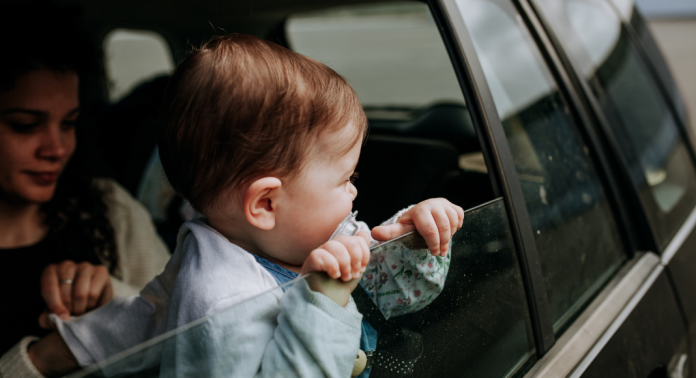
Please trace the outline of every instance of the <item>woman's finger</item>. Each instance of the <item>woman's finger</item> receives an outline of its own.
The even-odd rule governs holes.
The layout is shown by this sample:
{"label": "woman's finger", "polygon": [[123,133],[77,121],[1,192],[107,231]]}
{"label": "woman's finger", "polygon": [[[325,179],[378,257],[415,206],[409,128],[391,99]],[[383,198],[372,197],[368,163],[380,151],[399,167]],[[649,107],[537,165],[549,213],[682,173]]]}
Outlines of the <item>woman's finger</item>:
{"label": "woman's finger", "polygon": [[48,310],[45,310],[39,317],[38,322],[40,327],[44,329],[54,329],[56,328],[54,323],[50,320],[48,316],[49,314]]}
{"label": "woman's finger", "polygon": [[60,298],[65,306],[72,314],[72,294],[73,286],[75,283],[75,274],[77,270],[77,265],[73,262],[69,260],[66,260],[59,264],[58,265],[58,283],[60,286]]}
{"label": "woman's finger", "polygon": [[100,299],[101,299],[104,291],[107,290],[110,283],[110,279],[108,271],[104,266],[98,265],[94,267],[94,271],[92,275],[92,278],[88,293],[87,294],[87,304],[86,311],[91,310],[99,306]]}
{"label": "woman's finger", "polygon": [[97,307],[100,307],[106,304],[112,300],[114,296],[113,291],[113,286],[112,286],[110,278],[109,279],[106,286],[102,292],[100,297],[98,300]]}
{"label": "woman's finger", "polygon": [[73,284],[72,297],[72,315],[81,315],[86,311],[88,302],[88,296],[90,291],[90,287],[92,283],[92,278],[94,271],[94,267],[88,263],[80,263],[77,267]]}
{"label": "woman's finger", "polygon": [[70,315],[70,310],[63,302],[61,298],[61,289],[57,269],[57,265],[51,264],[45,268],[41,278],[41,294],[48,307],[48,311],[57,315],[62,319],[67,319]]}
{"label": "woman's finger", "polygon": [[61,300],[67,309],[72,310],[72,292],[75,281],[76,268],[76,264],[72,261],[66,260],[59,264],[57,268],[58,280],[60,287]]}

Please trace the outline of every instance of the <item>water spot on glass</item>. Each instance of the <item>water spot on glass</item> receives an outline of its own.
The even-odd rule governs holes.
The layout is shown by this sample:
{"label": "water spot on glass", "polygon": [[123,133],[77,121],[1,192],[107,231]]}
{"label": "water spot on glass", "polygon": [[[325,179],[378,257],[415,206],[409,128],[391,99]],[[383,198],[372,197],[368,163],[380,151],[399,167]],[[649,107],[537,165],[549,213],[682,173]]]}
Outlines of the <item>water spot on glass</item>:
{"label": "water spot on glass", "polygon": [[588,204],[588,205],[592,203],[592,197],[587,193],[583,193],[582,195],[582,199],[584,203]]}
{"label": "water spot on glass", "polygon": [[539,192],[541,200],[541,201],[544,205],[548,205],[546,193],[544,186],[540,186]]}
{"label": "water spot on glass", "polygon": [[539,235],[541,233],[540,230],[537,230],[537,234]]}

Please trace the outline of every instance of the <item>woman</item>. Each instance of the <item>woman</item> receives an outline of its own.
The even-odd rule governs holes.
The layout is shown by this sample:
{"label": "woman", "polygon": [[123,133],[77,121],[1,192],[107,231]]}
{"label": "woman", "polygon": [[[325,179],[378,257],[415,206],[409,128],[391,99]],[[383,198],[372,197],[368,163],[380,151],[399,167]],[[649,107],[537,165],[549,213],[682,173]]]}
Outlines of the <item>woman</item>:
{"label": "woman", "polygon": [[0,4],[0,34],[3,49],[13,53],[0,61],[0,285],[2,292],[0,347],[0,376],[20,376],[32,371],[26,353],[27,346],[35,337],[48,334],[48,311],[64,318],[78,315],[104,304],[116,296],[137,294],[140,288],[162,270],[169,257],[167,249],[157,234],[146,210],[113,181],[94,178],[85,151],[78,146],[81,77],[92,75],[86,62],[94,63],[78,30],[71,26],[69,13],[55,6],[30,4],[19,7]]}

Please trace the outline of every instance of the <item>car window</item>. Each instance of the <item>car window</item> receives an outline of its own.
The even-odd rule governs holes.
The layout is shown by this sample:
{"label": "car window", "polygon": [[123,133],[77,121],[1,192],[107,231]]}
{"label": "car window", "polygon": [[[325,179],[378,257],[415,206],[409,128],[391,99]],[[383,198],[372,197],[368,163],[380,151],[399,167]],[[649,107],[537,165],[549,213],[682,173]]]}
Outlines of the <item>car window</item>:
{"label": "car window", "polygon": [[163,75],[168,75],[174,67],[171,51],[168,44],[162,36],[155,32],[144,30],[116,29],[105,36],[104,43],[105,63],[107,76],[110,83],[109,90],[109,98],[112,103],[116,102],[126,95],[138,85],[147,80]]}
{"label": "car window", "polygon": [[[469,211],[452,247],[451,260],[442,260],[449,270],[441,293],[435,297],[417,292],[399,299],[413,311],[390,316],[380,310],[390,306],[378,293],[373,301],[369,285],[353,294],[358,307],[379,335],[379,347],[406,360],[418,359],[413,373],[420,377],[462,376],[471,377],[504,377],[515,373],[535,357],[526,296],[503,202],[494,197],[489,174],[469,112],[446,49],[427,4],[401,2],[325,9],[291,16],[285,29],[290,48],[321,61],[341,74],[353,85],[366,111],[371,130],[361,152],[356,185],[359,193],[353,204],[359,219],[374,227],[392,216],[396,211],[429,198],[443,197]],[[413,284],[422,278],[417,269],[405,269],[397,260],[393,265],[398,279]],[[391,264],[383,271],[366,271],[379,287],[384,272],[384,285],[389,285]],[[390,376],[386,367],[374,367],[369,377]],[[428,258],[427,254],[419,253],[410,258]],[[414,346],[405,340],[421,340]]]}
{"label": "car window", "polygon": [[549,300],[554,329],[558,333],[564,328],[617,269],[625,258],[625,252],[607,196],[588,148],[580,134],[567,102],[561,94],[532,38],[515,9],[509,2],[493,0],[457,0],[457,4],[468,28],[510,146],[521,185],[535,238]]}
{"label": "car window", "polygon": [[408,118],[410,110],[437,102],[450,102],[463,103],[463,96],[447,53],[432,16],[425,5],[413,2],[405,2],[393,4],[378,4],[327,9],[323,11],[292,15],[287,22],[286,31],[289,44],[296,51],[327,64],[347,79],[356,91],[369,116],[374,115]]}
{"label": "car window", "polygon": [[[499,199],[467,212],[462,229],[454,236],[449,271],[442,283],[444,289],[437,299],[416,312],[386,319],[376,307],[386,304],[367,298],[367,306],[362,302],[366,297],[362,288],[357,288],[353,295],[365,319],[377,331],[377,346],[370,378],[391,377],[396,369],[403,377],[409,372],[418,377],[507,377],[518,371],[533,355],[530,325],[520,272],[503,200]],[[245,309],[267,301],[278,303],[275,290],[223,310],[135,347],[83,372],[81,376],[127,376],[152,377],[195,369],[196,376],[220,376],[236,367],[230,366],[229,355],[239,353],[235,343],[235,330],[245,324],[244,317],[252,316]],[[403,258],[401,248],[410,242],[397,242],[381,244],[371,251],[373,255],[390,260]],[[414,291],[411,306],[431,300],[425,295]],[[419,274],[406,271],[399,275],[404,281],[417,279]],[[316,329],[323,329],[323,324],[313,324]],[[325,332],[316,337],[332,337]],[[297,284],[297,279],[287,285]]]}
{"label": "car window", "polygon": [[664,248],[696,202],[696,177],[693,164],[674,115],[663,97],[655,80],[630,39],[619,18],[605,0],[567,0],[561,1],[539,0],[538,2],[567,53],[591,88],[607,118],[624,154],[629,162],[631,177],[638,188],[641,200],[648,213],[658,245]]}

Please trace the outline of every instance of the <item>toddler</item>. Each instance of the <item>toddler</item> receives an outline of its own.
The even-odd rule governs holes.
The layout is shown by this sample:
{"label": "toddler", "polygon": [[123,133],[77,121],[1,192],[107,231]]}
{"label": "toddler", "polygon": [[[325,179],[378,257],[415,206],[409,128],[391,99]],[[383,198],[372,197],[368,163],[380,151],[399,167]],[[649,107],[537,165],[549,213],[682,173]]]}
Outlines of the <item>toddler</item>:
{"label": "toddler", "polygon": [[[182,225],[175,251],[164,272],[147,285],[139,297],[117,300],[85,317],[58,324],[62,336],[81,365],[91,364],[151,337],[213,315],[194,341],[189,337],[174,338],[165,347],[162,359],[163,375],[197,375],[253,376],[257,375],[350,376],[358,349],[374,349],[376,337],[352,303],[350,294],[362,278],[362,284],[387,317],[421,309],[441,291],[448,264],[449,239],[462,224],[463,210],[443,199],[431,199],[401,211],[389,221],[371,231],[363,223],[357,236],[341,236],[328,241],[336,227],[351,211],[357,191],[353,183],[361,146],[367,132],[367,120],[356,95],[346,81],[327,66],[274,44],[249,36],[234,34],[214,38],[185,59],[174,72],[165,97],[159,137],[159,153],[166,175],[173,188],[205,216]],[[430,251],[402,251],[390,256],[370,256],[369,246],[416,229],[424,238]],[[314,273],[283,292],[277,287],[302,273],[323,272],[340,283],[333,283]],[[109,316],[111,325],[99,324],[96,316]],[[111,345],[98,345],[109,337]]]}

